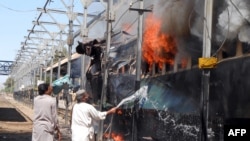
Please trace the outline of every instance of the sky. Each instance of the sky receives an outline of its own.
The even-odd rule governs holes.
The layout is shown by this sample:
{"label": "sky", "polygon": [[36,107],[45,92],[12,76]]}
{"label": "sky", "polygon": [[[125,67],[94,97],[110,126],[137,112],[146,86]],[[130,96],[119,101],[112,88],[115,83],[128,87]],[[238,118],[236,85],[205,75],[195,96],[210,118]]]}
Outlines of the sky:
{"label": "sky", "polygon": [[[1,0],[0,3],[0,16],[1,20],[0,27],[0,42],[0,60],[10,61],[14,61],[16,55],[18,50],[21,48],[21,43],[26,39],[23,37],[28,35],[28,31],[27,30],[32,28],[32,21],[35,20],[39,13],[36,9],[38,8],[36,7],[43,7],[46,1],[47,0],[21,0],[23,1],[17,0]],[[0,75],[0,85],[5,82],[5,80],[9,77],[7,76],[6,76]]]}
{"label": "sky", "polygon": [[[0,60],[9,61],[14,61],[16,56],[16,55],[21,48],[21,42],[24,42],[25,40],[24,36],[28,36],[29,33],[28,30],[31,30],[33,26],[32,21],[36,20],[40,13],[40,11],[37,11],[37,8],[43,8],[47,0],[1,0],[0,3],[0,17],[2,22],[0,24],[0,42]],[[64,10],[65,12],[65,8],[59,0],[51,0],[53,1],[46,6],[49,7],[53,7],[58,10]],[[82,5],[80,1],[81,0],[76,0],[78,1],[74,1],[74,11],[80,12],[81,9],[82,11]],[[4,83],[9,76],[6,76],[0,75],[0,86]],[[65,3],[68,4],[72,3],[72,0],[64,0]],[[97,11],[98,11],[98,7],[97,9],[93,8],[92,12]],[[91,4],[90,6],[94,7],[95,4]]]}

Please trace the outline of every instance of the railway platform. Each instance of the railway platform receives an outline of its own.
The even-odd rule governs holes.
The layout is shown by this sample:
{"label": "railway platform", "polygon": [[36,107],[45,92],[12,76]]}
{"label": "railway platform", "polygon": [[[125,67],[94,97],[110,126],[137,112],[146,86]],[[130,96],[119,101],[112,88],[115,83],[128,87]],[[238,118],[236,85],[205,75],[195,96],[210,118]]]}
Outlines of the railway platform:
{"label": "railway platform", "polygon": [[[14,99],[12,94],[2,94],[1,92],[0,97],[0,141],[31,141],[33,120],[32,122],[33,116],[33,111],[32,104],[27,104],[27,102],[17,101],[19,100]],[[70,141],[71,137],[69,125],[66,125],[65,122],[64,116],[59,114],[58,118],[61,129],[62,135],[62,141]]]}

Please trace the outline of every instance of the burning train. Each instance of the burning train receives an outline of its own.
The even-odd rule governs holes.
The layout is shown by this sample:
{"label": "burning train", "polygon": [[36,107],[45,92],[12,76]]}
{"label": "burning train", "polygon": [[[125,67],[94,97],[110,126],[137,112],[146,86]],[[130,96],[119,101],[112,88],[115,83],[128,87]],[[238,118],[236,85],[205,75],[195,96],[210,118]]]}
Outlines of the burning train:
{"label": "burning train", "polygon": [[[134,133],[137,141],[152,140],[162,141],[171,140],[200,140],[202,131],[201,127],[200,106],[202,86],[202,70],[198,68],[198,58],[202,56],[202,52],[204,24],[204,0],[183,0],[179,1],[175,0],[160,0],[155,2],[145,1],[145,7],[152,8],[152,12],[144,13],[142,52],[142,77],[140,86],[148,86],[147,96],[143,102],[132,103],[122,106],[120,112],[112,118],[112,136],[113,140],[133,140]],[[249,30],[249,2],[245,0],[226,0],[222,1],[214,1],[213,8],[212,37],[210,37],[212,46],[211,51],[211,56],[215,57],[219,60],[214,68],[210,69],[211,73],[210,81],[209,85],[210,89],[207,133],[210,140],[223,140],[223,126],[228,119],[233,118],[249,118],[248,105],[249,97],[247,94],[249,88],[247,79],[250,75],[248,71],[249,63],[248,52],[249,54],[249,35],[247,31]],[[135,48],[138,42],[134,32],[137,27],[129,26],[124,19],[121,23],[121,31],[113,36],[112,48],[110,50],[108,66],[109,65],[108,85],[107,104],[116,105],[125,98],[133,94],[135,85],[135,70],[136,66],[135,57],[136,53]],[[97,75],[89,73],[91,77],[88,88],[93,90],[93,87],[102,87],[102,78]],[[91,91],[97,98],[101,98],[101,90]],[[94,69],[87,71],[93,73],[102,67],[94,67]],[[78,44],[77,49],[87,47],[88,45]],[[123,137],[119,139],[114,139],[118,136]],[[132,109],[137,106],[137,110]]]}
{"label": "burning train", "polygon": [[[175,0],[161,0],[157,1],[145,1],[144,6],[152,10],[152,12],[144,13],[142,51],[142,73],[140,86],[148,86],[147,97],[143,99],[143,102],[129,103],[122,106],[117,114],[104,123],[111,124],[111,133],[104,133],[105,138],[111,138],[116,141],[127,140],[132,140],[134,135],[138,141],[155,140],[159,141],[174,140],[200,140],[201,127],[200,105],[202,86],[202,70],[198,68],[198,58],[202,56],[204,12],[204,0],[183,0],[179,1]],[[248,105],[248,101],[250,98],[247,94],[249,88],[247,79],[250,75],[248,71],[249,63],[248,55],[249,51],[249,35],[247,31],[249,30],[249,16],[250,12],[248,8],[250,3],[246,0],[226,0],[222,1],[214,1],[212,29],[213,33],[211,38],[212,46],[212,56],[217,57],[219,61],[215,67],[211,69],[210,85],[210,102],[208,122],[208,134],[211,140],[223,140],[223,125],[226,120],[232,118],[249,118]],[[122,11],[128,15],[121,18],[114,26],[114,32],[112,35],[112,39],[108,62],[109,75],[108,76],[108,85],[106,98],[106,102],[111,105],[116,105],[125,98],[131,96],[135,91],[135,85],[136,52],[135,47],[137,46],[136,25],[130,24],[137,19],[129,13]],[[97,102],[101,97],[102,78],[101,74],[101,48],[105,48],[106,42],[94,40],[86,43],[79,42],[76,48],[77,53],[84,54],[93,58],[88,69],[86,74],[87,78],[86,88],[91,91]],[[117,24],[121,27],[116,28]],[[129,4],[126,1],[124,5]],[[136,111],[133,107],[137,107]]]}
{"label": "burning train", "polygon": [[[141,65],[140,87],[147,86],[147,92],[140,98],[122,105],[116,114],[106,120],[104,126],[104,137],[116,141],[145,141],[149,140],[156,141],[164,141],[168,140],[183,141],[181,140],[190,141],[200,140],[202,130],[201,125],[203,120],[200,114],[201,106],[201,95],[203,87],[202,78],[202,70],[198,66],[199,64],[198,59],[202,56],[204,40],[203,32],[209,27],[203,24],[206,19],[204,16],[204,10],[205,0],[160,0],[156,1],[144,0],[144,7],[147,11],[143,13],[143,40],[139,42],[137,30],[140,25],[137,24],[139,12],[130,11],[131,7],[139,7],[139,2],[117,0],[114,1],[116,17],[112,24],[112,31],[110,47],[107,60],[103,60],[103,55],[105,52],[107,41],[103,36],[106,31],[102,28],[100,29],[105,22],[101,21],[89,30],[89,39],[94,39],[82,42],[82,38],[77,38],[75,43],[76,47],[77,56],[72,62],[72,67],[71,78],[79,78],[81,75],[81,69],[86,69],[86,82],[83,86],[94,96],[94,103],[100,104],[102,97],[103,81],[103,63],[107,65],[108,73],[107,82],[107,93],[105,96],[105,103],[103,108],[108,108],[112,106],[116,106],[123,100],[131,96],[136,92],[135,88],[136,84],[136,59],[138,42],[142,45],[141,52],[142,52]],[[249,103],[250,97],[248,94],[249,89],[248,78],[250,75],[248,67],[250,67],[249,54],[250,50],[249,41],[250,2],[247,0],[222,0],[220,1],[213,1],[212,20],[212,36],[207,37],[211,40],[211,56],[216,57],[218,60],[215,67],[210,68],[209,97],[208,118],[207,127],[206,131],[210,140],[218,141],[223,139],[223,125],[228,119],[235,118],[250,118]],[[85,55],[87,59],[84,67],[81,67],[80,55]],[[62,67],[62,72],[67,67]]]}

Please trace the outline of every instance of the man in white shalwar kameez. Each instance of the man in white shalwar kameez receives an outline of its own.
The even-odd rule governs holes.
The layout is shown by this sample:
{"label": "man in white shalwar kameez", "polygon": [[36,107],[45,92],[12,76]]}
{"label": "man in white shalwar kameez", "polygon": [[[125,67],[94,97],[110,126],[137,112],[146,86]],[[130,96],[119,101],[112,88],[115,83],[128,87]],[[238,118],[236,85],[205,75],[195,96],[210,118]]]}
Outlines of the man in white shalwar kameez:
{"label": "man in white shalwar kameez", "polygon": [[83,89],[76,92],[76,97],[77,103],[73,106],[72,113],[71,125],[72,137],[72,141],[92,141],[94,138],[94,125],[93,120],[103,120],[107,117],[105,116],[109,114],[115,113],[116,109],[116,107],[113,108],[108,111],[104,112],[101,112],[97,110],[93,106],[89,104],[90,97],[88,93],[84,90]]}
{"label": "man in white shalwar kameez", "polygon": [[56,99],[52,97],[51,98],[52,88],[49,84],[44,84],[46,83],[38,85],[38,90],[39,94],[34,100],[34,117],[33,124],[32,141],[53,141],[54,137],[54,133],[56,130],[59,138],[58,140],[60,141],[61,137],[61,136],[58,124],[57,113]]}

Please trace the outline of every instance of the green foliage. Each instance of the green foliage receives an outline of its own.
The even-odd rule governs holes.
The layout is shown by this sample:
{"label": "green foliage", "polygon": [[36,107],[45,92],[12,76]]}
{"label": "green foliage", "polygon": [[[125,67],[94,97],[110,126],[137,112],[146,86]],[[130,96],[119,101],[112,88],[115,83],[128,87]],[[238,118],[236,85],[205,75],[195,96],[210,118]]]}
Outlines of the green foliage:
{"label": "green foliage", "polygon": [[14,90],[14,80],[10,77],[8,78],[7,79],[4,84],[5,88],[4,89],[5,92],[13,92]]}

